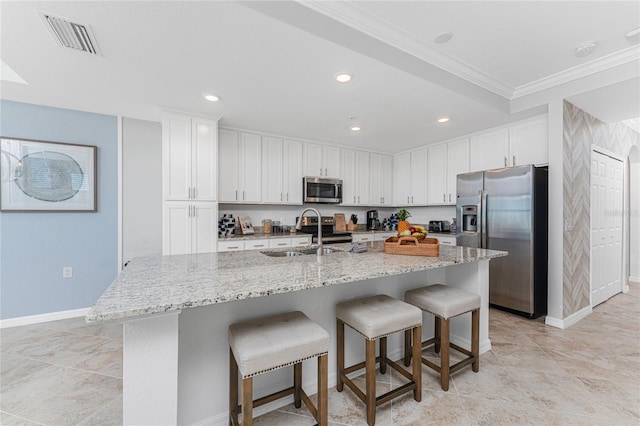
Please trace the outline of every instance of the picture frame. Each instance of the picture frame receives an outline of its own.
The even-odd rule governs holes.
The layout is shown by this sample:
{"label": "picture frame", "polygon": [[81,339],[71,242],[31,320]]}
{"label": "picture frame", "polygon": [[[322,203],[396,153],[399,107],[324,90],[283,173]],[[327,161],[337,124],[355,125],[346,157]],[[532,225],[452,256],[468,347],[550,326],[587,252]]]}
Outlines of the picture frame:
{"label": "picture frame", "polygon": [[7,212],[97,212],[97,146],[44,141],[0,136],[0,211]]}
{"label": "picture frame", "polygon": [[252,225],[251,218],[248,216],[238,216],[238,224],[243,235],[252,234],[254,234],[254,229]]}

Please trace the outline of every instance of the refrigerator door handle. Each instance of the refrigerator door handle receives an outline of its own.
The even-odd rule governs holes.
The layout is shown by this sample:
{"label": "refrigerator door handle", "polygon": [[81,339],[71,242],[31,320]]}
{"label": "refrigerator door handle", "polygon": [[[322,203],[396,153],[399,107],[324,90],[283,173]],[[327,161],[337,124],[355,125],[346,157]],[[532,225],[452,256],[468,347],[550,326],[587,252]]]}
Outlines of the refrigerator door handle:
{"label": "refrigerator door handle", "polygon": [[481,214],[481,226],[482,244],[482,248],[488,248],[487,245],[487,208],[488,196],[486,191],[482,191],[482,198],[481,207],[482,205]]}
{"label": "refrigerator door handle", "polygon": [[482,225],[481,221],[482,207],[482,198],[483,190],[479,190],[477,197],[477,208],[476,213],[477,213],[475,226],[476,224],[477,246],[478,248],[482,248]]}

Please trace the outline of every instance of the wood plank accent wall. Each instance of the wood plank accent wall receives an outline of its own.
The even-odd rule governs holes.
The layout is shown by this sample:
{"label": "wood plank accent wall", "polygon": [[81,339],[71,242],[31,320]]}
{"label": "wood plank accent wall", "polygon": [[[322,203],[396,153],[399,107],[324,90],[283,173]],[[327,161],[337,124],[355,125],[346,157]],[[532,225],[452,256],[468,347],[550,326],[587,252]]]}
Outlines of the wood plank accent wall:
{"label": "wood plank accent wall", "polygon": [[601,121],[565,100],[563,110],[563,219],[573,221],[572,231],[565,231],[563,237],[563,317],[565,318],[589,305],[590,283],[589,277],[590,271],[590,175],[591,145],[597,145],[626,159],[632,146],[640,146],[640,135],[623,123],[608,124]]}

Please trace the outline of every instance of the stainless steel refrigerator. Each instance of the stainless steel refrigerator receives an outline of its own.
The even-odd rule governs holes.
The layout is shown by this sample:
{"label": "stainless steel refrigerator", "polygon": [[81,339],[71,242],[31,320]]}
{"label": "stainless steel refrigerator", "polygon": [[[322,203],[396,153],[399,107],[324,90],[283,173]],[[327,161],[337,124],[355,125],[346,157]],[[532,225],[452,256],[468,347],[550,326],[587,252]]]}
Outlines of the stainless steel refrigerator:
{"label": "stainless steel refrigerator", "polygon": [[457,245],[508,251],[509,256],[492,259],[489,264],[489,304],[533,318],[547,313],[548,171],[546,167],[542,168],[527,165],[522,166],[461,174],[457,176]]}

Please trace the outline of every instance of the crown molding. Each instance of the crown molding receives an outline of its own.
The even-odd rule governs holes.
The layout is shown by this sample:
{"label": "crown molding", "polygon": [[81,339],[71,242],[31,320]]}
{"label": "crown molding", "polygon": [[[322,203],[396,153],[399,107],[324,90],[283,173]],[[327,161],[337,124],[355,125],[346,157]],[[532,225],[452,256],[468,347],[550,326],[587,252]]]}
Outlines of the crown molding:
{"label": "crown molding", "polygon": [[555,86],[563,84],[609,69],[635,61],[640,61],[640,46],[636,45],[627,48],[593,60],[586,63],[565,70],[521,86],[517,87],[514,91],[510,99],[514,99],[548,89]]}
{"label": "crown molding", "polygon": [[355,29],[376,39],[407,53],[507,99],[512,100],[554,87],[589,75],[634,61],[640,61],[640,46],[635,45],[540,79],[517,87],[512,86],[490,75],[467,63],[449,55],[427,44],[401,29],[391,24],[382,18],[372,14],[350,1],[298,0],[299,4]]}

